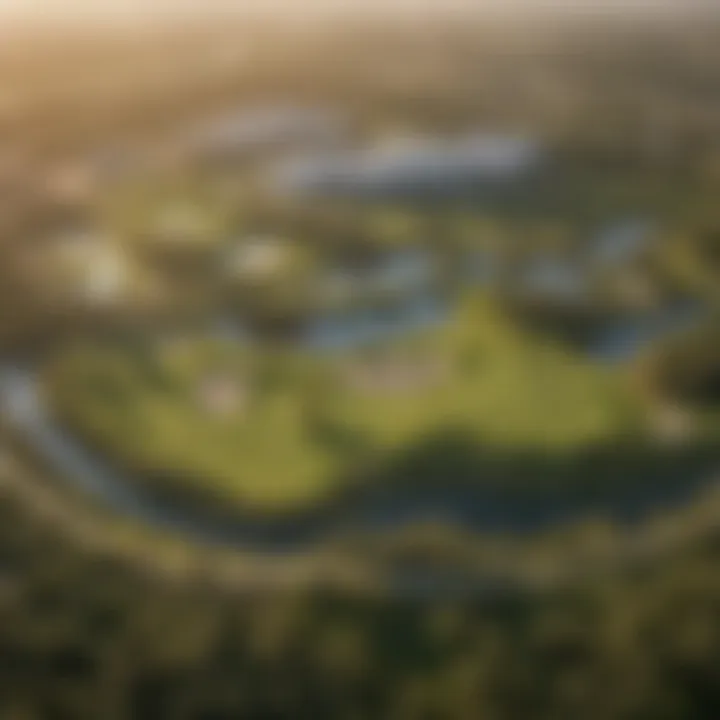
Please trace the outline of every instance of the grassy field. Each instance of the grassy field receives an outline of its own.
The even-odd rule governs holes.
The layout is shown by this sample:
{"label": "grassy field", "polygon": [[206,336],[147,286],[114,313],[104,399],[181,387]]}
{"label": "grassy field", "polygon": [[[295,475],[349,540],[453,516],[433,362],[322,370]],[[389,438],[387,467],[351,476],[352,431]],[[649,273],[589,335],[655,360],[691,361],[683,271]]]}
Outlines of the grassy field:
{"label": "grassy field", "polygon": [[[258,510],[282,510],[307,507],[338,490],[343,481],[388,456],[444,430],[454,430],[497,452],[536,450],[556,455],[631,436],[642,429],[640,408],[628,392],[623,375],[582,361],[557,346],[519,333],[480,298],[467,300],[449,325],[377,350],[370,356],[344,354],[312,357],[299,353],[259,352],[214,342],[181,340],[142,347],[88,345],[67,350],[47,369],[48,384],[55,407],[61,418],[124,466],[151,476],[181,477],[199,491]],[[243,400],[219,412],[208,407],[201,390],[209,379]],[[432,378],[406,383],[402,372],[413,373],[418,366],[435,368]],[[388,367],[400,378],[399,388],[385,381],[373,387],[375,374]],[[365,382],[351,381],[359,371]]]}

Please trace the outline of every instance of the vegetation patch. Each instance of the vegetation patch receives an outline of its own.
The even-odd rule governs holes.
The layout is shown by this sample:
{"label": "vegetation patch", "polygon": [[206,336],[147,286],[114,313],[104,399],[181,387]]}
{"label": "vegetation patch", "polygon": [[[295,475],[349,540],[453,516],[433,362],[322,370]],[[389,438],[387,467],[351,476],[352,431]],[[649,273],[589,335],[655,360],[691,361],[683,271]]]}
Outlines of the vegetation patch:
{"label": "vegetation patch", "polygon": [[[463,303],[455,318],[445,326],[368,349],[328,355],[296,350],[251,349],[234,343],[187,338],[143,344],[85,345],[64,351],[46,371],[53,404],[60,418],[92,444],[141,477],[176,478],[196,492],[263,511],[308,508],[342,490],[349,482],[371,482],[374,467],[426,438],[457,430],[478,446],[509,454],[527,450],[559,455],[641,433],[639,405],[629,397],[620,374],[581,361],[557,345],[520,333],[484,300],[474,297]],[[436,479],[439,485],[453,481],[439,468]]]}
{"label": "vegetation patch", "polygon": [[720,331],[713,326],[667,343],[648,359],[645,369],[650,390],[658,396],[700,410],[711,411],[720,409]]}

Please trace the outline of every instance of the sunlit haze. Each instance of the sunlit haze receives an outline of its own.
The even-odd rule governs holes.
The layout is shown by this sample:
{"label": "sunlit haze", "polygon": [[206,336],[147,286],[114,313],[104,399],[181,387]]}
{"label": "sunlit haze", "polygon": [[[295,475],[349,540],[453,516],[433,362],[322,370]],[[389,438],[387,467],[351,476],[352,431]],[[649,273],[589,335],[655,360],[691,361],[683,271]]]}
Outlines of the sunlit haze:
{"label": "sunlit haze", "polygon": [[0,0],[0,720],[719,720],[720,694],[720,0]]}
{"label": "sunlit haze", "polygon": [[615,13],[642,12],[653,13],[663,10],[688,10],[694,8],[713,8],[713,0],[350,0],[222,0],[211,0],[207,2],[196,2],[192,0],[157,0],[151,4],[138,0],[0,0],[0,12],[7,17],[45,23],[56,21],[98,20],[114,18],[147,18],[159,15],[170,16],[198,15],[220,13],[245,13],[269,15],[275,13],[290,13],[300,15],[327,11],[336,14],[406,12],[441,13],[459,12],[510,15],[521,12],[586,13]]}

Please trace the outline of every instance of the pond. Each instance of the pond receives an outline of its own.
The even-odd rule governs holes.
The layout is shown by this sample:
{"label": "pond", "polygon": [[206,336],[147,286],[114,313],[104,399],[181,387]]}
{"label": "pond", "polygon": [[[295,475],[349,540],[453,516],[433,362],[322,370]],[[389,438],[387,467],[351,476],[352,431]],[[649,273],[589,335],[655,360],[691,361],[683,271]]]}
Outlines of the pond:
{"label": "pond", "polygon": [[[43,397],[40,377],[30,363],[6,363],[0,367],[0,409],[3,416],[62,477],[115,512],[157,527],[191,535],[203,541],[274,551],[299,550],[349,528],[373,531],[428,521],[447,522],[476,531],[526,533],[585,518],[598,513],[624,523],[638,522],[650,514],[685,501],[710,478],[709,468],[688,470],[694,459],[670,471],[683,479],[672,478],[603,489],[567,486],[556,492],[515,491],[500,484],[461,485],[446,489],[398,488],[391,491],[385,486],[294,517],[260,519],[253,515],[233,519],[210,517],[201,508],[185,507],[151,494],[138,479],[129,477],[55,421]],[[384,342],[446,322],[452,316],[452,302],[421,294],[390,310],[361,309],[342,315],[316,319],[302,340],[307,350],[323,353],[350,351],[374,343]],[[624,362],[663,336],[689,328],[707,316],[700,306],[688,304],[618,323],[597,336],[586,349],[589,355],[602,363]],[[246,343],[249,335],[227,318],[219,318],[208,327],[211,335],[221,335],[226,341]],[[490,472],[513,473],[522,469],[508,466],[509,459],[501,460],[499,470],[490,459]],[[539,473],[556,471],[544,467],[545,459],[516,461],[533,465]],[[628,468],[636,461],[628,458]]]}
{"label": "pond", "polygon": [[649,220],[638,218],[629,218],[615,222],[601,230],[591,241],[588,249],[590,263],[597,268],[607,268],[630,263],[652,245],[657,238],[653,224]]}
{"label": "pond", "polygon": [[[40,377],[31,363],[0,365],[0,408],[5,419],[28,440],[37,453],[71,483],[119,513],[145,523],[190,534],[203,540],[271,549],[299,549],[342,529],[355,528],[372,531],[430,520],[449,522],[478,531],[528,532],[580,519],[599,511],[624,522],[636,522],[655,511],[687,499],[707,475],[683,476],[683,483],[639,485],[598,495],[568,492],[519,494],[496,485],[386,491],[383,487],[296,518],[259,521],[256,517],[227,520],[207,517],[197,508],[176,506],[143,490],[143,483],[123,473],[55,421],[43,397]],[[450,140],[397,143],[386,147],[316,152],[280,166],[273,179],[279,190],[306,194],[392,197],[409,193],[450,193],[477,186],[502,186],[520,181],[545,165],[545,153],[539,143],[527,137],[475,134]],[[437,260],[424,252],[392,253],[366,276],[349,275],[356,293],[397,293],[392,302],[361,301],[348,310],[321,313],[310,320],[299,341],[302,348],[319,353],[342,352],[391,341],[444,324],[453,317],[454,301],[435,288]],[[589,244],[588,255],[578,264],[543,256],[529,266],[519,282],[531,290],[577,299],[586,292],[590,269],[614,267],[630,262],[652,242],[651,226],[645,221],[625,218],[602,231]],[[308,146],[337,140],[339,128],[331,116],[278,109],[267,114],[228,116],[202,129],[194,139],[207,151],[224,153],[289,141]],[[693,304],[682,304],[624,318],[600,330],[583,349],[591,359],[604,363],[626,362],[662,337],[689,328],[703,316],[704,309]],[[466,263],[464,284],[492,284],[501,272],[499,260],[490,253],[478,253]],[[253,337],[232,318],[219,316],[207,324],[210,334],[230,342],[247,343]]]}
{"label": "pond", "polygon": [[317,351],[344,351],[356,349],[366,346],[390,341],[443,324],[450,318],[450,303],[429,295],[421,295],[389,308],[382,309],[362,308],[342,314],[326,316],[311,322],[304,338],[304,343],[309,349]]}
{"label": "pond", "polygon": [[435,194],[443,196],[480,185],[500,185],[516,182],[543,165],[543,152],[538,142],[526,137],[474,133],[470,135],[450,140],[424,140],[410,142],[401,138],[385,145],[302,157],[280,164],[273,175],[273,184],[277,190],[296,194],[359,197],[388,197],[421,194]]}
{"label": "pond", "polygon": [[599,331],[590,341],[585,349],[589,357],[605,363],[614,363],[628,361],[649,347],[666,337],[689,330],[705,321],[709,316],[710,310],[697,302],[680,302],[664,309],[632,316],[617,321]]}

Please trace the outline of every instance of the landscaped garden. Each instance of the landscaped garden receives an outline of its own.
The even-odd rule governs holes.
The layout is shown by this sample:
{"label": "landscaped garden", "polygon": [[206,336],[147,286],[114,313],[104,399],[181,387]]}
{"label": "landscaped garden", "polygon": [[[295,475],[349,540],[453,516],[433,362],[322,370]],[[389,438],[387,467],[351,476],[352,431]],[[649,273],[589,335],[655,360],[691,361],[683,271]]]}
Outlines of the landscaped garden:
{"label": "landscaped garden", "polygon": [[[104,452],[117,464],[151,481],[178,483],[180,488],[258,510],[293,510],[329,498],[349,482],[371,482],[371,468],[423,439],[447,431],[459,431],[481,446],[507,454],[533,450],[557,456],[584,448],[610,444],[643,433],[642,407],[627,390],[624,374],[584,361],[548,341],[523,335],[483,297],[466,298],[453,318],[443,326],[357,350],[330,354],[300,348],[266,349],[191,337],[142,343],[88,344],[64,351],[46,372],[54,408],[67,425]],[[439,486],[453,479],[437,477]]]}
{"label": "landscaped garden", "polygon": [[[123,187],[99,204],[96,221],[163,292],[165,313],[141,333],[123,328],[63,346],[44,369],[45,388],[57,423],[133,482],[149,489],[225,510],[252,511],[264,516],[311,510],[352,490],[419,483],[445,489],[456,483],[534,488],[555,482],[587,483],[587,457],[610,457],[610,469],[598,473],[597,484],[640,474],[657,441],[705,442],[693,419],[655,388],[648,394],[642,362],[638,373],[629,372],[637,353],[673,331],[688,299],[707,296],[699,282],[701,242],[680,244],[660,222],[679,223],[693,201],[678,194],[669,204],[663,182],[613,183],[602,175],[591,179],[567,167],[548,182],[529,181],[498,195],[420,204],[400,198],[376,198],[370,203],[344,198],[330,204],[308,197],[281,198],[252,189],[253,202],[223,196],[199,180]],[[455,437],[432,463],[412,471],[396,469],[418,449]],[[460,469],[453,448],[455,440],[471,450],[472,460]]]}

